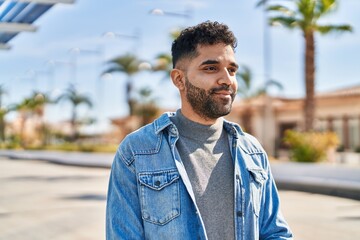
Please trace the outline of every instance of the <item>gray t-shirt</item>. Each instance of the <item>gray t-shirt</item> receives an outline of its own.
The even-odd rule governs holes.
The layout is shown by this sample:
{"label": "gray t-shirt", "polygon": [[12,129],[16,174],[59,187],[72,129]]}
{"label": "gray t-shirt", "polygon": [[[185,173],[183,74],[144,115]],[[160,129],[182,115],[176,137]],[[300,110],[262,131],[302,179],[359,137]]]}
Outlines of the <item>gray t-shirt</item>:
{"label": "gray t-shirt", "polygon": [[180,136],[176,146],[191,182],[197,204],[204,223],[209,240],[226,240],[235,238],[234,223],[234,181],[233,183],[234,165],[231,156],[227,133],[223,127],[223,120],[219,119],[215,125],[203,125],[192,121],[183,116],[179,109],[175,116],[171,119],[178,129]]}

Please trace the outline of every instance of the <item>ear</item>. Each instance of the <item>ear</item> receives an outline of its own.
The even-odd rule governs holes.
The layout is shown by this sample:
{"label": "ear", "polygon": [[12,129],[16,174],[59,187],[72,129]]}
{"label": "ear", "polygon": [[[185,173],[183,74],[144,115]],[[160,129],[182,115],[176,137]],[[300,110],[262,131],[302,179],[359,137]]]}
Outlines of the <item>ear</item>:
{"label": "ear", "polygon": [[170,74],[173,83],[180,91],[183,90],[185,87],[185,76],[183,71],[179,69],[173,69]]}

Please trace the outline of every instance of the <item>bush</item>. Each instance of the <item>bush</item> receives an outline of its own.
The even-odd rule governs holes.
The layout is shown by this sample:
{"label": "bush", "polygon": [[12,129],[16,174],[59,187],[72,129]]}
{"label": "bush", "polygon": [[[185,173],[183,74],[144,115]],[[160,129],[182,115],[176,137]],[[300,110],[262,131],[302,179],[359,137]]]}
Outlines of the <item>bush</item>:
{"label": "bush", "polygon": [[360,145],[356,147],[355,150],[356,153],[360,153]]}
{"label": "bush", "polygon": [[284,142],[289,145],[290,149],[291,156],[291,160],[298,162],[318,162],[323,160],[326,156],[327,151],[331,148],[336,148],[339,142],[338,138],[335,133],[329,132],[298,132],[291,130],[285,132]]}

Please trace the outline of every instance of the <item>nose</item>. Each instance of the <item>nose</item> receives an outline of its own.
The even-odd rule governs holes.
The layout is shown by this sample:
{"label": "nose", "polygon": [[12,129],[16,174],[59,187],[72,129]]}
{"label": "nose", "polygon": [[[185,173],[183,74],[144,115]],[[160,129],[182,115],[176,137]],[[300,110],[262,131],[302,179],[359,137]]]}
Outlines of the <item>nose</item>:
{"label": "nose", "polygon": [[221,71],[221,76],[219,77],[218,84],[221,85],[228,85],[228,86],[234,83],[232,82],[235,81],[235,76],[233,76],[229,73],[228,69],[223,69],[225,70]]}

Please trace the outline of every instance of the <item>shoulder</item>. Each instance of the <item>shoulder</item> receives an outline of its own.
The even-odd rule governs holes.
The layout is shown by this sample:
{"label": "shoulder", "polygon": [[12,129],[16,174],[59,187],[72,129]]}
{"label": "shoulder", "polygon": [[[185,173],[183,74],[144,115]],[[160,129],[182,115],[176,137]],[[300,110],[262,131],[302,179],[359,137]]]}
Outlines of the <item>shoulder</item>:
{"label": "shoulder", "polygon": [[265,151],[258,140],[253,136],[243,131],[240,126],[236,123],[225,120],[224,121],[224,126],[228,133],[232,135],[238,139],[238,144],[245,152],[250,154],[259,153],[265,153]]}
{"label": "shoulder", "polygon": [[153,122],[140,128],[137,130],[129,134],[123,139],[118,148],[117,153],[129,166],[133,162],[134,156],[144,154],[152,154],[158,152],[161,146],[162,138],[163,138],[164,130],[172,121],[168,120],[168,115],[169,114],[165,113]]}

